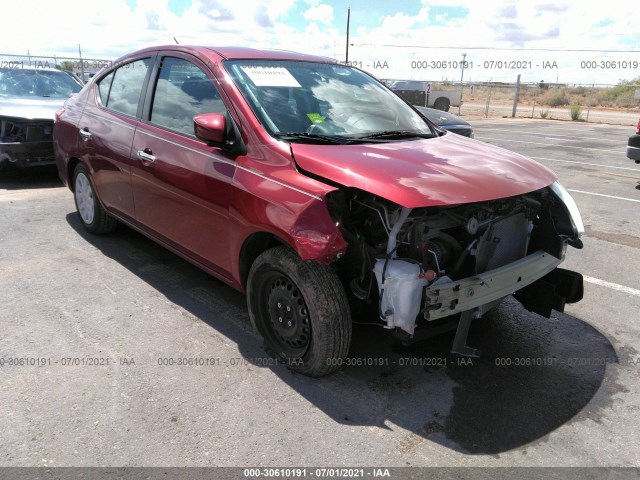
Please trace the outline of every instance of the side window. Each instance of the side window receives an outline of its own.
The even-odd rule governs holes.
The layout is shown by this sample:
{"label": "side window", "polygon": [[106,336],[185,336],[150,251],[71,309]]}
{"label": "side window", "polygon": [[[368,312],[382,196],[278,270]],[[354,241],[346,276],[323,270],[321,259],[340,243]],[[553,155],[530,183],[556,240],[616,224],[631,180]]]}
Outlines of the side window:
{"label": "side window", "polygon": [[[141,91],[150,61],[149,57],[123,65],[113,73],[101,80],[99,84],[100,97],[103,105],[110,109],[126,114],[134,116],[137,114],[138,105]],[[101,85],[104,83],[111,83],[107,91],[106,85]],[[113,75],[113,80],[109,80]]]}
{"label": "side window", "polygon": [[196,65],[183,59],[172,57],[164,57],[157,82],[151,112],[151,122],[176,131],[190,135],[194,135],[193,116],[203,113],[223,113],[226,109],[221,97],[208,76]]}
{"label": "side window", "polygon": [[99,81],[98,85],[98,91],[101,104],[106,107],[107,105],[109,92],[114,75],[115,72],[111,72],[111,73]]}

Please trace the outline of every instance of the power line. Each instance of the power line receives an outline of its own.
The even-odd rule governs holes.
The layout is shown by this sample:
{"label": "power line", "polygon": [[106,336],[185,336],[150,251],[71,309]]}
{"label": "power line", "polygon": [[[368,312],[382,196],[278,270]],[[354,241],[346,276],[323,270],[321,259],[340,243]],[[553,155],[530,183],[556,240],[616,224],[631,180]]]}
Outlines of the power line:
{"label": "power line", "polygon": [[435,46],[413,45],[378,44],[370,44],[365,43],[361,44],[351,44],[351,46],[365,46],[382,47],[405,48],[428,49],[439,49],[462,50],[494,50],[517,51],[532,51],[555,52],[587,52],[610,53],[640,53],[640,50],[613,50],[591,49],[575,49],[529,48],[507,47],[484,47],[474,46],[470,47],[466,46],[455,47],[451,46]]}

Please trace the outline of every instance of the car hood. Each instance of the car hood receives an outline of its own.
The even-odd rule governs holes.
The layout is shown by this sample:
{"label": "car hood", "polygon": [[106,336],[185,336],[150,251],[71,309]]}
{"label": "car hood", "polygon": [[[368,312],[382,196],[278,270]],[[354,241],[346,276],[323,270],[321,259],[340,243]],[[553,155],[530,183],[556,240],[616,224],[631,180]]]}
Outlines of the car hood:
{"label": "car hood", "polygon": [[513,196],[533,191],[549,185],[557,178],[552,171],[532,160],[507,150],[451,133],[436,138],[372,144],[336,145],[291,144],[294,161],[302,170],[347,187],[355,187],[409,208],[469,203]]}
{"label": "car hood", "polygon": [[451,125],[455,125],[470,126],[469,123],[454,115],[446,112],[433,109],[429,109],[422,107],[416,107],[417,110],[430,120],[440,126]]}
{"label": "car hood", "polygon": [[0,97],[0,116],[30,119],[41,119],[54,120],[55,112],[64,106],[65,98],[56,98],[54,99],[42,97],[38,98],[11,98],[9,99]]}

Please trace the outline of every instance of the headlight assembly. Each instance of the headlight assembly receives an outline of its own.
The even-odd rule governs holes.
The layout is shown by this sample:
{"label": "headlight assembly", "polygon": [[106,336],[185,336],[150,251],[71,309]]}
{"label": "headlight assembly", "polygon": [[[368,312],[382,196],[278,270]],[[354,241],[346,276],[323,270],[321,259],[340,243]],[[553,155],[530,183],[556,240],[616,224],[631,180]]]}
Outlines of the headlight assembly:
{"label": "headlight assembly", "polygon": [[569,215],[574,233],[573,241],[578,239],[585,233],[584,225],[577,205],[568,191],[557,182],[555,182],[549,187],[563,203]]}

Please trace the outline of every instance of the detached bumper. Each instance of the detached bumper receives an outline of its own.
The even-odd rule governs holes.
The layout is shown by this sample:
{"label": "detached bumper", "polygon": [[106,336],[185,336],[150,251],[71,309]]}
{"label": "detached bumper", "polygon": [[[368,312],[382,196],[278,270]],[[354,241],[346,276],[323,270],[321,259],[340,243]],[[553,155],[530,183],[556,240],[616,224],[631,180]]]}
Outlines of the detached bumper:
{"label": "detached bumper", "polygon": [[46,141],[26,142],[20,142],[0,143],[0,164],[8,164],[13,165],[19,168],[42,165],[55,164],[53,148],[53,144],[51,140]]}
{"label": "detached bumper", "polygon": [[428,316],[427,320],[434,320],[477,308],[510,295],[532,284],[553,271],[563,261],[541,250],[526,257],[499,268],[457,281],[453,281],[447,277],[443,277],[426,288],[425,312]]}

